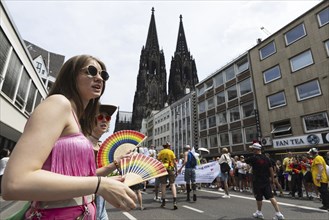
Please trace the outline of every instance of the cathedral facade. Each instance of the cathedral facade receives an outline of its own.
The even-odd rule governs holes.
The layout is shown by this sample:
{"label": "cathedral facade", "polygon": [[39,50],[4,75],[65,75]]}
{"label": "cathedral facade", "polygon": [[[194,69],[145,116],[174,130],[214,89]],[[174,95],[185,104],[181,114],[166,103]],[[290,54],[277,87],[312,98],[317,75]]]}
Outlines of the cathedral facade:
{"label": "cathedral facade", "polygon": [[172,103],[178,100],[191,91],[195,90],[195,86],[198,82],[197,72],[195,62],[188,49],[183,26],[182,17],[180,15],[180,20],[177,43],[176,50],[171,62],[169,81],[169,90],[167,95],[167,77],[164,52],[159,49],[159,44],[156,27],[154,12],[154,8],[152,8],[152,13],[146,42],[141,51],[138,75],[136,89],[134,97],[132,120],[132,129],[139,131],[141,128],[143,118],[147,118],[153,110],[161,110],[167,105]]}

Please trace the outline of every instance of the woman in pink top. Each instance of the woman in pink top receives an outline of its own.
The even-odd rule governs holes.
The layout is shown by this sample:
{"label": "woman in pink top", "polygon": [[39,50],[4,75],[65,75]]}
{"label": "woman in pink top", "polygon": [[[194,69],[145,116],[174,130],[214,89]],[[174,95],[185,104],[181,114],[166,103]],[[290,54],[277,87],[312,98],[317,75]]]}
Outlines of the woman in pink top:
{"label": "woman in pink top", "polygon": [[79,55],[72,58],[65,62],[59,73],[56,81],[47,98],[36,108],[26,124],[25,128],[12,153],[3,177],[2,192],[2,197],[7,200],[22,200],[33,201],[25,217],[29,219],[76,219],[83,216],[87,219],[95,219],[95,208],[93,200],[93,194],[98,194],[115,207],[128,211],[136,207],[136,194],[121,182],[124,180],[120,177],[108,178],[99,176],[107,172],[104,168],[96,169],[92,144],[84,135],[91,134],[94,124],[94,120],[99,106],[98,102],[105,89],[105,82],[109,77],[103,62],[89,55]]}

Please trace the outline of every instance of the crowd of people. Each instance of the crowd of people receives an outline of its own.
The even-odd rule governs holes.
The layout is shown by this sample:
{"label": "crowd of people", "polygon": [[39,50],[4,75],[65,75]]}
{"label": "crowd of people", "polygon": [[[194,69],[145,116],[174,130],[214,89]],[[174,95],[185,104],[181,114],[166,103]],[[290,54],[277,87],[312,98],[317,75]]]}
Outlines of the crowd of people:
{"label": "crowd of people", "polygon": [[[129,187],[123,183],[124,179],[121,175],[114,175],[107,177],[120,169],[120,159],[130,156],[133,152],[114,158],[113,162],[103,167],[97,167],[96,156],[101,143],[99,139],[108,130],[111,117],[117,107],[110,105],[101,105],[99,100],[105,89],[105,84],[109,76],[104,63],[100,60],[90,55],[80,55],[71,58],[64,63],[48,96],[34,111],[25,126],[24,131],[9,158],[9,152],[2,152],[0,175],[2,197],[7,200],[21,200],[32,201],[25,214],[26,219],[84,219],[82,218],[107,220],[106,201],[115,207],[125,211],[129,211],[136,208],[138,201],[140,210],[144,210],[141,191],[146,191],[146,182]],[[223,198],[230,199],[230,190],[241,191],[251,191],[255,196],[257,209],[253,216],[257,218],[264,218],[261,211],[263,198],[270,200],[275,210],[275,219],[284,219],[274,196],[279,192],[279,196],[284,196],[283,191],[287,191],[291,197],[300,199],[304,197],[304,191],[307,199],[320,198],[323,205],[320,209],[329,210],[328,176],[326,172],[326,167],[329,163],[329,151],[324,159],[315,148],[311,148],[309,152],[301,155],[293,155],[290,151],[282,162],[278,160],[274,161],[269,154],[263,155],[261,145],[256,143],[251,146],[252,155],[246,158],[242,155],[232,157],[227,148],[222,148],[222,153],[220,157],[214,158],[218,163],[221,171],[214,182],[219,191],[225,191]],[[168,182],[171,190],[174,211],[178,209],[175,179],[185,166],[184,179],[186,183],[184,187],[187,195],[186,200],[191,201],[191,191],[193,202],[197,202],[196,165],[196,158],[189,145],[184,147],[185,152],[180,157],[180,168],[176,167],[178,160],[171,148],[171,144],[168,141],[158,153],[153,145],[149,148],[137,147],[135,151],[157,159],[162,162],[169,175],[156,178],[154,187],[155,199],[161,201],[161,207],[166,208],[166,194]],[[207,163],[204,157],[200,163]]]}

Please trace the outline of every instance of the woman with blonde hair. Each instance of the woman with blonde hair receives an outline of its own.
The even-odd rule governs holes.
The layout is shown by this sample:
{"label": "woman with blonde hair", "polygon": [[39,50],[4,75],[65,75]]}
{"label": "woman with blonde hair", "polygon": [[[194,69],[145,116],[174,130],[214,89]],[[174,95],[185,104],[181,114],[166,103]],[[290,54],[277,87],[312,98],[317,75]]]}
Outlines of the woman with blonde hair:
{"label": "woman with blonde hair", "polygon": [[[221,172],[221,176],[224,186],[225,195],[222,196],[222,198],[230,198],[229,192],[228,189],[228,180],[230,169],[232,169],[232,161],[227,148],[222,148],[222,154],[218,162],[220,164]],[[228,166],[227,165],[229,166],[229,170],[228,171],[223,169],[224,166]],[[226,163],[228,164],[225,164]]]}

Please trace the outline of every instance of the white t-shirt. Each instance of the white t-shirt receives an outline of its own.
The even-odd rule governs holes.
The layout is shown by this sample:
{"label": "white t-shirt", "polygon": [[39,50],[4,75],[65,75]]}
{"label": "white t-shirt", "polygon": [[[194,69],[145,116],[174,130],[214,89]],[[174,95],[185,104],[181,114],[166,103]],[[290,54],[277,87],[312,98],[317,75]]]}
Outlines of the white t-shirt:
{"label": "white t-shirt", "polygon": [[150,157],[156,158],[157,154],[155,149],[149,149],[148,152]]}
{"label": "white t-shirt", "polygon": [[238,169],[238,173],[245,174],[246,174],[246,171],[247,165],[244,161],[242,162],[243,161],[238,161],[237,164]]}

